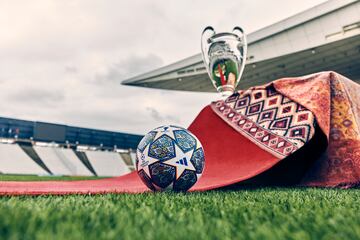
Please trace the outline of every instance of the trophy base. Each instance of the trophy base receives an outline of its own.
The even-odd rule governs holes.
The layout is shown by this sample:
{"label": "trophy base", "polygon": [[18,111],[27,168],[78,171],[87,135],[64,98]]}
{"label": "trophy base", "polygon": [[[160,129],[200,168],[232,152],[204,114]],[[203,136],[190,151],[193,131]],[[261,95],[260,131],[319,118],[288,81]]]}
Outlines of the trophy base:
{"label": "trophy base", "polygon": [[224,86],[219,86],[217,89],[217,90],[221,95],[224,98],[226,98],[232,95],[233,94],[235,89],[234,88],[232,85],[222,85]]}

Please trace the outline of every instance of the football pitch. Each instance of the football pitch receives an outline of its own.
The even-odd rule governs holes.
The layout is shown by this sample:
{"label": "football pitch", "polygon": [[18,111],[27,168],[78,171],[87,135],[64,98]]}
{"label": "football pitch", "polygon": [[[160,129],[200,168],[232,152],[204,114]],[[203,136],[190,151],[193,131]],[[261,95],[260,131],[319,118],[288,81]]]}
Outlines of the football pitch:
{"label": "football pitch", "polygon": [[[29,197],[25,196],[17,197],[0,197],[0,239],[7,239],[302,239],[360,239],[360,189],[343,190],[337,189],[291,188],[262,188],[255,189],[220,190],[194,193],[150,193],[134,195],[126,194],[51,196]],[[51,180],[55,178],[23,176],[1,176],[1,180]],[[72,178],[56,178],[66,180]]]}

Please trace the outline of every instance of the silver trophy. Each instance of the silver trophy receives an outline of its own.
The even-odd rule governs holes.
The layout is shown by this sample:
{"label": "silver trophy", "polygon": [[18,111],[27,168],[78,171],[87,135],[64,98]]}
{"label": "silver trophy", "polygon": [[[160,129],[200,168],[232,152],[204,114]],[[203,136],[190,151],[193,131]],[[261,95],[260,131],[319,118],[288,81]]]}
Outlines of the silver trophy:
{"label": "silver trophy", "polygon": [[247,50],[247,44],[246,37],[243,30],[239,27],[235,27],[232,32],[228,32],[216,33],[214,29],[209,26],[204,29],[201,39],[201,44],[203,60],[210,78],[217,91],[224,97],[226,97],[233,94],[241,78],[245,65]]}

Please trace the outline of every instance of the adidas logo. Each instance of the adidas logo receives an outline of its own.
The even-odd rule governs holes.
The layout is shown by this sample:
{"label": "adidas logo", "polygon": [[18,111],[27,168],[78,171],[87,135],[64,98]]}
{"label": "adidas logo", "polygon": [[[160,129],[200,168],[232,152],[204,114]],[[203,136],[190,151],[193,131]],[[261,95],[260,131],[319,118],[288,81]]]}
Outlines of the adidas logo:
{"label": "adidas logo", "polygon": [[178,164],[188,166],[188,164],[186,158],[185,157],[183,158],[178,161],[175,162]]}

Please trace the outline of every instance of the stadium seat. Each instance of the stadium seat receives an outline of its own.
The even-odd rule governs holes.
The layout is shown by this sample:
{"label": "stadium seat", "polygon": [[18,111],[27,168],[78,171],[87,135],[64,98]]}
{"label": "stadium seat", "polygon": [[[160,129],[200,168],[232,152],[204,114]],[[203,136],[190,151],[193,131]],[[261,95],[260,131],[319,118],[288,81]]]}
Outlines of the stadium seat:
{"label": "stadium seat", "polygon": [[130,172],[129,168],[122,159],[119,153],[114,152],[98,151],[85,151],[86,154],[91,164],[95,170],[99,177],[100,176],[120,176],[126,174]]}
{"label": "stadium seat", "polygon": [[26,174],[45,175],[49,174],[34,161],[23,151],[19,145],[15,144],[0,144],[0,172],[4,174]]}
{"label": "stadium seat", "polygon": [[89,171],[83,163],[79,160],[75,154],[71,149],[67,149],[54,147],[46,147],[34,146],[34,148],[37,153],[46,165],[54,175],[58,175],[81,176],[93,176],[94,174]]}

